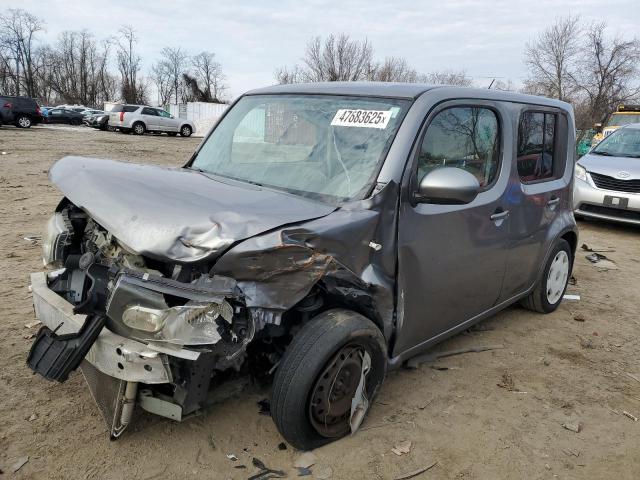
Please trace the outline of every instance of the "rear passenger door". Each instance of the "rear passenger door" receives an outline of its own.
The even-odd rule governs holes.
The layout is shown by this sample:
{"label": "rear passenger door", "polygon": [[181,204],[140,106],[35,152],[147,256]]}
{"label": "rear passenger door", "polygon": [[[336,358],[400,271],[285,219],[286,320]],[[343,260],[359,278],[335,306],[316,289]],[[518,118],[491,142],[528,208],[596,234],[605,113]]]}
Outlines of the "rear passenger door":
{"label": "rear passenger door", "polygon": [[507,269],[501,300],[507,300],[527,290],[536,280],[551,240],[558,234],[554,229],[558,215],[565,215],[571,210],[566,207],[571,200],[568,185],[569,180],[563,179],[567,158],[567,147],[568,117],[558,109],[522,105],[513,107],[518,118],[516,155],[509,192],[511,207],[509,230],[509,243]]}
{"label": "rear passenger door", "polygon": [[146,130],[162,130],[162,126],[160,124],[159,117],[157,113],[156,109],[149,107],[144,107],[141,112],[142,119],[146,126]]}

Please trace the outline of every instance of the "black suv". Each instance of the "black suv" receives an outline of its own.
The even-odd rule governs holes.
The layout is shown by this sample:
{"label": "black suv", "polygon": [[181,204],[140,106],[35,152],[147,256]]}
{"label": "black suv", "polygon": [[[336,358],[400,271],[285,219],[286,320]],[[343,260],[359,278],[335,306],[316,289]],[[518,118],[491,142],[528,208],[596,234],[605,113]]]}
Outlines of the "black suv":
{"label": "black suv", "polygon": [[12,123],[17,127],[22,128],[28,128],[43,121],[43,117],[40,108],[35,100],[29,97],[11,96],[0,96],[0,105],[3,109],[11,112],[9,118],[3,119],[3,122]]}

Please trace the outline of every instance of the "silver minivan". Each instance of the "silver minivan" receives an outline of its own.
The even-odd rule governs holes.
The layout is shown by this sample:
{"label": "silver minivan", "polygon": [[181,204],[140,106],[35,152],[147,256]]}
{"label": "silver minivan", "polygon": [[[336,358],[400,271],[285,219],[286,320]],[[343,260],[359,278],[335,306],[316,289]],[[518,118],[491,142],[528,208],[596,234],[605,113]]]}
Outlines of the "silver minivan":
{"label": "silver minivan", "polygon": [[297,449],[311,449],[358,430],[387,372],[435,344],[517,302],[536,312],[552,313],[562,301],[576,250],[577,232],[571,204],[574,162],[574,119],[571,107],[563,102],[513,93],[455,87],[380,83],[321,83],[276,86],[249,92],[236,100],[182,168],[168,168],[81,157],[64,157],[51,168],[50,179],[65,196],[49,221],[44,239],[44,261],[50,270],[31,274],[35,311],[43,325],[27,358],[30,368],[51,380],[64,381],[79,365],[114,437],[120,436],[133,417],[133,405],[178,422],[207,407],[211,393],[226,383],[251,377],[272,382],[270,412],[282,436]]}

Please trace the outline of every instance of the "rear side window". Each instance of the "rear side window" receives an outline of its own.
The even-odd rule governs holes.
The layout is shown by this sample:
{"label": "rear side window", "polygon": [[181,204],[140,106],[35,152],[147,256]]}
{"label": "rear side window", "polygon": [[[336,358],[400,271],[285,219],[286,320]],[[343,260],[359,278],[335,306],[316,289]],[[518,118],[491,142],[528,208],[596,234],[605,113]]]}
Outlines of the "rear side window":
{"label": "rear side window", "polygon": [[455,167],[463,169],[473,174],[478,180],[481,187],[487,187],[493,183],[499,167],[500,133],[498,118],[492,109],[481,107],[450,107],[438,113],[431,122],[425,134],[419,155],[417,178],[418,182],[430,171],[439,167]]}
{"label": "rear side window", "polygon": [[130,105],[117,105],[110,111],[115,113],[124,112],[131,113],[136,111],[139,107],[138,106]]}
{"label": "rear side window", "polygon": [[155,109],[147,107],[146,107],[144,108],[143,108],[141,113],[144,115],[148,115],[157,116],[157,112]]}
{"label": "rear side window", "polygon": [[557,115],[552,113],[526,111],[521,115],[518,133],[517,166],[520,179],[523,183],[528,183],[554,179],[554,174],[558,169],[556,163],[556,135]]}

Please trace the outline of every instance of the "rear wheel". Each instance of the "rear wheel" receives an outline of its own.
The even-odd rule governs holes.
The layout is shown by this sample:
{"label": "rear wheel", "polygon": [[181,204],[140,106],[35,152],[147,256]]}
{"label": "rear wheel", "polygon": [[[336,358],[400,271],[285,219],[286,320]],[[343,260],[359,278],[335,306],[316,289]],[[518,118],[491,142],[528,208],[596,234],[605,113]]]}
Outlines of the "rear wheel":
{"label": "rear wheel", "polygon": [[133,125],[132,130],[135,135],[142,135],[145,133],[146,129],[144,124],[140,122],[137,122]]}
{"label": "rear wheel", "polygon": [[81,120],[77,118],[73,118],[70,120],[70,124],[73,126],[77,126],[81,124]]}
{"label": "rear wheel", "polygon": [[183,137],[187,137],[191,136],[192,132],[192,130],[190,126],[189,125],[185,125],[181,127],[180,131],[180,135]]}
{"label": "rear wheel", "polygon": [[385,376],[387,358],[385,341],[380,331],[370,320],[355,312],[342,309],[335,309],[322,313],[310,321],[296,334],[281,361],[274,379],[271,404],[272,418],[283,437],[294,447],[303,450],[313,449],[347,435],[361,423]]}
{"label": "rear wheel", "polygon": [[573,257],[570,245],[566,240],[560,239],[552,251],[546,264],[542,277],[532,293],[521,302],[524,307],[530,310],[542,313],[550,313],[557,309],[561,302],[565,292],[572,269],[573,261]]}
{"label": "rear wheel", "polygon": [[16,126],[20,128],[30,128],[32,124],[32,121],[30,117],[23,115],[22,115],[17,118],[16,122]]}

